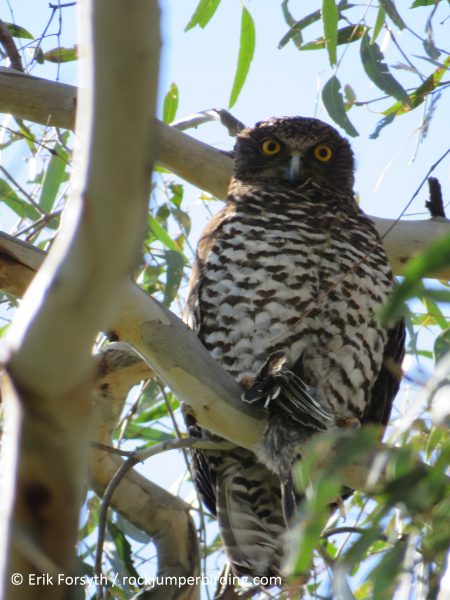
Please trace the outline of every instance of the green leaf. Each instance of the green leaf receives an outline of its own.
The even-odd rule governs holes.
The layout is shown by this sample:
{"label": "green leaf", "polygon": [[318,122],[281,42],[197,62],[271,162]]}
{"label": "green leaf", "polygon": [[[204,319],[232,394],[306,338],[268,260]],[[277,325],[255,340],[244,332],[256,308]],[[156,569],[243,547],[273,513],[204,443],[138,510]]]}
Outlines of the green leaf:
{"label": "green leaf", "polygon": [[278,45],[279,50],[286,45],[291,39],[300,34],[303,29],[311,24],[320,20],[321,14],[321,10],[316,10],[291,26],[291,29],[283,36]]}
{"label": "green leaf", "polygon": [[248,11],[244,6],[242,13],[241,23],[240,44],[237,68],[233,84],[229,102],[229,108],[231,108],[235,103],[245,82],[254,54],[256,33],[253,19]]}
{"label": "green leaf", "polygon": [[[281,7],[284,18],[286,22],[291,28],[291,29],[295,27],[297,23],[291,14],[288,8],[288,4],[289,0],[283,0]],[[289,35],[287,42],[290,38],[299,49],[303,41],[301,30],[299,30]],[[282,39],[284,40],[286,36]]]}
{"label": "green leaf", "polygon": [[166,276],[166,283],[163,301],[163,304],[168,307],[175,298],[178,292],[182,280],[184,265],[183,257],[179,253],[172,250],[167,250],[165,253],[167,267]]}
{"label": "green leaf", "polygon": [[441,330],[445,330],[448,328],[449,324],[438,305],[429,297],[426,297],[422,299],[428,314],[427,316],[431,321],[439,326]]}
{"label": "green leaf", "polygon": [[183,258],[187,262],[188,262],[181,249],[176,242],[172,239],[168,233],[161,225],[153,216],[149,214],[148,217],[148,224],[152,232],[159,241],[167,248],[174,251],[179,253]]}
{"label": "green leaf", "polygon": [[22,27],[15,24],[14,23],[4,22],[11,36],[14,37],[24,39],[29,39],[33,40],[35,39],[33,35],[28,31]]}
{"label": "green leaf", "polygon": [[448,328],[439,335],[436,339],[434,343],[434,347],[433,349],[435,361],[436,363],[446,355],[450,352],[450,328]]}
{"label": "green leaf", "polygon": [[[283,13],[287,22],[291,25],[291,29],[283,36],[278,45],[279,49],[286,45],[293,38],[298,35],[301,35],[301,31],[310,25],[320,20],[322,16],[322,11],[319,9],[309,14],[297,22],[292,25],[288,20],[289,16],[287,10],[287,6],[285,10],[285,5],[287,5],[287,0],[284,0],[282,7]],[[338,16],[342,18],[342,13],[346,10],[351,9],[354,5],[345,0],[340,0],[337,6]],[[300,45],[301,37],[298,37],[296,43],[298,48]],[[325,45],[325,38],[320,38],[322,39]]]}
{"label": "green leaf", "polygon": [[380,4],[379,9],[377,15],[370,42],[373,43],[375,42],[381,30],[385,23],[385,12],[382,6]]}
{"label": "green leaf", "polygon": [[205,27],[214,15],[221,0],[200,0],[199,4],[198,4],[196,9],[184,31],[187,31],[198,25],[202,28],[206,28]]}
{"label": "green leaf", "polygon": [[[165,417],[169,416],[167,405],[165,401],[159,402],[148,410],[146,410],[141,413],[135,419],[136,424],[143,424],[152,422],[157,421]],[[169,400],[172,411],[175,411],[179,406],[179,402],[173,395],[169,395]]]}
{"label": "green leaf", "polygon": [[[363,25],[350,25],[338,30],[337,35],[337,45],[348,44],[357,41],[367,32],[369,28]],[[299,49],[303,51],[306,50],[313,50],[324,49],[326,46],[325,38],[320,37],[313,41],[302,45]]]}
{"label": "green leaf", "polygon": [[18,196],[8,183],[4,179],[0,179],[0,201],[7,205],[7,206],[21,218],[25,219],[36,220],[40,218],[41,214],[30,204]]}
{"label": "green leaf", "polygon": [[166,95],[164,99],[163,108],[163,121],[166,123],[171,123],[175,118],[178,107],[179,99],[178,86],[174,83],[172,83],[169,90]]}
{"label": "green leaf", "polygon": [[306,574],[310,570],[314,554],[314,550],[320,543],[321,534],[326,523],[330,515],[326,509],[321,511],[309,511],[297,526],[291,529],[288,534],[291,548],[287,558],[287,562],[286,569],[290,576],[301,576]]}
{"label": "green leaf", "polygon": [[356,101],[356,95],[352,87],[348,84],[347,83],[344,87],[344,94],[345,100],[344,107],[347,112],[355,103]]}
{"label": "green leaf", "polygon": [[335,123],[342,127],[349,135],[354,137],[359,135],[357,130],[354,127],[348,118],[345,109],[344,100],[340,91],[341,85],[337,77],[336,76],[332,76],[325,85],[322,91],[322,101],[328,113]]}
{"label": "green leaf", "polygon": [[108,519],[107,526],[108,530],[114,542],[118,555],[128,574],[133,577],[140,577],[134,566],[132,555],[132,549],[130,544],[123,533],[118,526]]}
{"label": "green leaf", "polygon": [[174,183],[170,183],[169,188],[172,194],[169,198],[169,201],[173,204],[178,208],[180,208],[182,201],[184,193],[184,189],[182,184]]}
{"label": "green leaf", "polygon": [[133,422],[130,422],[123,436],[126,439],[136,439],[141,441],[151,442],[147,445],[153,445],[168,440],[174,439],[174,435],[152,427],[145,426],[141,426]]}
{"label": "green leaf", "polygon": [[33,60],[34,60],[39,64],[43,64],[44,62],[44,54],[41,47],[37,47],[34,52]]}
{"label": "green leaf", "polygon": [[37,150],[35,142],[36,140],[35,136],[29,127],[25,124],[23,120],[15,116],[15,120],[18,126],[20,132],[23,136],[23,138],[32,154],[36,154]]}
{"label": "green leaf", "polygon": [[380,4],[383,8],[386,13],[399,29],[402,30],[406,27],[406,25],[397,10],[393,1],[391,0],[379,0]]}
{"label": "green leaf", "polygon": [[[53,207],[61,184],[67,179],[66,172],[68,153],[60,144],[57,143],[54,145],[52,157],[48,165],[44,178],[39,199],[39,204],[45,213],[50,213]],[[66,132],[62,135],[64,144],[69,136],[69,132]]]}
{"label": "green leaf", "polygon": [[410,100],[407,93],[389,71],[387,64],[384,62],[384,56],[379,47],[376,43],[371,43],[367,34],[362,37],[361,44],[361,58],[365,72],[375,85],[387,94],[395,98],[404,104],[409,105]]}
{"label": "green leaf", "polygon": [[72,47],[73,48],[58,47],[48,51],[43,54],[44,60],[55,63],[61,63],[74,61],[79,58],[78,54],[78,50],[76,46]]}
{"label": "green leaf", "polygon": [[400,541],[386,553],[378,564],[372,571],[370,578],[373,582],[373,598],[380,600],[391,600],[394,596],[394,585],[397,576],[404,567],[404,559],[407,547],[406,542]]}
{"label": "green leaf", "polygon": [[322,0],[322,18],[325,43],[329,58],[330,65],[335,65],[337,62],[336,48],[337,44],[337,26],[339,18],[339,15],[335,0]]}
{"label": "green leaf", "polygon": [[416,90],[409,95],[409,104],[405,105],[401,103],[396,103],[383,112],[386,116],[404,114],[414,109],[425,101],[426,97],[433,91],[436,89],[446,71],[450,68],[450,57],[447,57],[443,62],[443,64],[436,69]]}
{"label": "green leaf", "polygon": [[380,317],[384,323],[389,323],[402,313],[404,303],[407,299],[418,295],[422,297],[427,296],[436,298],[441,295],[430,290],[425,293],[421,279],[427,275],[431,275],[450,263],[450,235],[446,235],[437,239],[432,245],[408,262],[403,273],[404,278],[402,282],[395,290],[388,304],[384,306],[380,313]]}
{"label": "green leaf", "polygon": [[433,6],[437,4],[440,0],[415,0],[411,6],[410,7],[410,8],[414,8],[426,6]]}

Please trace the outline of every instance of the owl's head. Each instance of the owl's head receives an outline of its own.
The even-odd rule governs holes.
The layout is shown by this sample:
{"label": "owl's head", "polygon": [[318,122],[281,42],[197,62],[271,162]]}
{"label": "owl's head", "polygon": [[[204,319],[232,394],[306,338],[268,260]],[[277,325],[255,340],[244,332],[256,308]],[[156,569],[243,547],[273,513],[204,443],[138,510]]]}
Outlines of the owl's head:
{"label": "owl's head", "polygon": [[336,191],[351,192],[354,184],[354,163],[352,150],[348,142],[331,126],[315,118],[295,117],[279,117],[257,123],[253,128],[247,128],[241,131],[237,138],[234,154],[235,158],[234,177],[245,183],[259,183],[263,185],[269,181],[292,188],[302,185],[309,180],[323,188]]}

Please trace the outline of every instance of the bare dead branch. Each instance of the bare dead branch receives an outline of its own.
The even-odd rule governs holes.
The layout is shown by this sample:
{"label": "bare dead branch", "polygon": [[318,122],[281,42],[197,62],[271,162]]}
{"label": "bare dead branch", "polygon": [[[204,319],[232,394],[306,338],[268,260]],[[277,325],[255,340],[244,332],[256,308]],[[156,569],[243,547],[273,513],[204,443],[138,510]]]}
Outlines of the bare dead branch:
{"label": "bare dead branch", "polygon": [[428,181],[429,189],[429,200],[425,202],[425,207],[429,210],[431,217],[446,217],[444,208],[444,204],[441,187],[440,183],[438,179],[434,177],[429,177]]}

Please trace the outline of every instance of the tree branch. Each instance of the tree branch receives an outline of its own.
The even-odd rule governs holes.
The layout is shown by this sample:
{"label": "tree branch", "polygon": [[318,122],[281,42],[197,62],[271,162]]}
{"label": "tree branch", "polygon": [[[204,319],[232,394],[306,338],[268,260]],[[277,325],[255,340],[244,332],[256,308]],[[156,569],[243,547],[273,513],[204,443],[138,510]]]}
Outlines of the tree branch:
{"label": "tree branch", "polygon": [[[256,412],[254,407],[240,401],[241,389],[234,379],[216,362],[194,334],[172,313],[130,281],[122,298],[121,306],[112,329],[118,339],[126,342],[135,348],[151,367],[171,388],[178,398],[192,406],[200,423],[211,431],[252,450],[259,443],[264,427],[264,411]],[[32,276],[44,259],[45,253],[28,244],[4,233],[0,233],[0,288],[7,292],[12,289],[18,291],[18,281],[26,285],[26,278]]]}
{"label": "tree branch", "polygon": [[[27,291],[8,332],[3,385],[5,408],[6,449],[3,453],[4,493],[8,494],[9,504],[2,512],[2,573],[20,572],[26,580],[37,567],[18,547],[8,529],[9,522],[23,531],[64,574],[73,573],[80,506],[83,495],[89,436],[93,363],[90,349],[98,330],[108,325],[118,306],[142,240],[149,189],[149,177],[155,134],[153,125],[159,58],[159,13],[156,1],[136,0],[131,7],[121,0],[92,0],[82,4],[86,12],[81,30],[85,33],[86,69],[77,122],[77,139],[81,141],[74,158],[78,180],[64,215],[61,230],[47,258]],[[10,580],[4,583],[8,598],[62,598],[68,594],[64,586],[13,586]]]}
{"label": "tree branch", "polygon": [[[71,129],[74,123],[77,89],[72,86],[57,83],[0,67],[0,111],[11,113],[19,117],[40,123]],[[232,159],[226,154],[162,123],[157,122],[158,141],[157,158],[160,163],[180,177],[219,198],[225,198],[232,169]],[[415,254],[423,249],[438,237],[450,232],[450,221],[442,218],[413,221],[396,221],[371,216],[381,236],[394,225],[392,230],[383,241],[392,267],[395,274],[401,274],[406,262]],[[430,276],[442,279],[450,279],[450,266]]]}
{"label": "tree branch", "polygon": [[[132,469],[127,472],[115,491],[110,502],[111,506],[137,527],[148,534],[157,548],[159,575],[188,578],[200,574],[198,542],[193,521],[189,513],[189,506]],[[151,375],[149,368],[132,349],[123,344],[112,344],[100,355],[99,374],[95,384],[96,409],[98,426],[94,437],[98,443],[110,445],[114,429],[122,411],[128,392],[132,386]],[[120,457],[95,448],[91,453],[90,468],[90,486],[99,496],[103,495],[109,483],[124,463]],[[165,586],[160,590],[155,590],[153,600],[175,598],[180,589]],[[196,600],[198,596],[198,588],[192,587],[184,591],[186,600]]]}

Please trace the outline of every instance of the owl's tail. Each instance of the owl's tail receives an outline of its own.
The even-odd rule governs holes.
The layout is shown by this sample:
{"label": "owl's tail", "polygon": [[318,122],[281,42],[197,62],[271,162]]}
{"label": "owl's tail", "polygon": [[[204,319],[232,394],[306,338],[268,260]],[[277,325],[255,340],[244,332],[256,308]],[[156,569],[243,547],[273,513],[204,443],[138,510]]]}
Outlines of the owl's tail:
{"label": "owl's tail", "polygon": [[267,470],[265,466],[257,462],[253,454],[241,448],[237,448],[224,457],[216,479],[216,497],[217,517],[224,548],[232,566],[233,572],[236,576],[259,577],[277,577],[280,573],[283,545],[283,534],[286,530],[281,504],[280,479]]}

